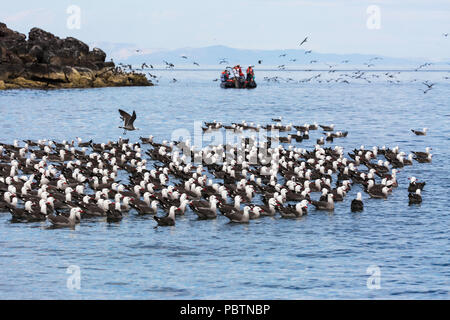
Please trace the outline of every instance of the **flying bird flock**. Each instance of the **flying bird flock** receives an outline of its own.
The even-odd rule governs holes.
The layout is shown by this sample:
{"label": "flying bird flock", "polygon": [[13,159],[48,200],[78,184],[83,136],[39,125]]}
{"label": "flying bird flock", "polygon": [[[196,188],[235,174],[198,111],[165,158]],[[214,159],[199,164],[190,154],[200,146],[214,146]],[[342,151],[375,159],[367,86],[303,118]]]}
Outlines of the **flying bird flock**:
{"label": "flying bird flock", "polygon": [[[384,58],[375,56],[362,63],[363,68],[352,71],[348,71],[339,70],[337,67],[344,65],[347,67],[351,61],[347,59],[341,61],[341,64],[330,64],[325,61],[322,62],[316,59],[308,59],[310,65],[316,64],[318,66],[323,65],[325,70],[316,70],[321,72],[308,78],[297,80],[290,78],[285,78],[280,76],[264,77],[263,81],[279,83],[281,82],[294,83],[296,82],[300,84],[309,82],[326,83],[336,83],[349,84],[353,82],[362,82],[371,83],[377,80],[384,80],[390,84],[400,84],[403,80],[397,77],[401,72],[383,72],[372,69]],[[142,72],[149,69],[154,69],[154,65],[143,62],[139,68],[134,69],[132,65],[128,64],[119,63],[115,71],[120,73],[127,69],[131,72]],[[276,68],[280,71],[288,71],[289,63],[295,63],[298,61],[304,61],[299,57],[291,57],[286,53],[282,53],[277,57],[286,59],[284,63],[279,64]],[[188,62],[195,66],[200,67],[200,63],[195,61],[186,55],[181,55],[179,58],[184,62]],[[425,94],[434,88],[435,83],[430,83],[428,80],[422,83],[427,87],[419,90]],[[430,62],[426,62],[413,69],[416,71],[426,71],[426,68],[434,64]],[[165,69],[172,70],[175,68],[175,64],[166,60],[162,60],[162,64]],[[148,72],[149,80],[158,83],[162,77]],[[302,41],[298,42],[300,47],[304,48],[311,41],[308,35]],[[229,58],[218,58],[218,65],[229,64]],[[311,54],[313,50],[304,49],[303,56]],[[263,59],[259,59],[255,61],[254,65],[263,65]],[[172,84],[179,82],[178,79],[172,78],[168,82]],[[443,38],[448,38],[448,33],[442,33]],[[444,75],[443,80],[450,80],[450,77]],[[419,81],[418,78],[406,81],[414,82]],[[313,72],[313,69],[306,69],[305,72]],[[219,79],[213,79],[214,83]],[[135,51],[140,53],[140,50]]]}
{"label": "flying bird flock", "polygon": [[[128,215],[149,215],[155,226],[174,226],[178,215],[194,215],[200,219],[224,219],[232,223],[248,223],[255,218],[274,217],[273,224],[279,219],[299,219],[314,210],[334,211],[338,202],[346,202],[352,189],[358,190],[357,196],[339,209],[347,207],[352,211],[364,211],[364,202],[389,198],[396,188],[407,188],[397,183],[398,169],[413,165],[413,160],[420,164],[431,162],[431,147],[422,152],[413,152],[408,156],[397,146],[393,148],[379,147],[366,148],[362,146],[347,152],[340,146],[322,146],[349,135],[348,131],[336,131],[334,124],[282,124],[282,117],[275,117],[270,124],[263,125],[245,122],[226,124],[214,121],[205,123],[203,129],[204,134],[225,130],[237,136],[239,142],[207,146],[202,148],[193,147],[189,140],[157,143],[153,136],[141,137],[139,142],[131,142],[121,138],[116,142],[96,143],[79,138],[75,141],[30,140],[16,141],[12,144],[0,143],[0,212],[10,212],[13,223],[48,222],[49,228],[74,227],[85,219],[95,219],[115,224]],[[411,176],[408,203],[412,205],[421,203],[424,183]],[[136,115],[119,110],[124,130],[133,130]],[[302,141],[312,139],[313,132],[317,132],[317,144],[310,150],[301,147]],[[255,134],[263,129],[264,139],[258,140]]]}

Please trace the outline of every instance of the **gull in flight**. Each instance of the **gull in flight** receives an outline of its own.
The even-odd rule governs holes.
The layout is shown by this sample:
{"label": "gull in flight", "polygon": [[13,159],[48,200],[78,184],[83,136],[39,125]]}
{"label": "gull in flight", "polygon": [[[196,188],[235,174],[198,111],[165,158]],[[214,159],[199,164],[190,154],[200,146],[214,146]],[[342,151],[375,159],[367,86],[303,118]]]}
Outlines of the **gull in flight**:
{"label": "gull in flight", "polygon": [[120,109],[118,110],[121,116],[121,120],[124,122],[123,126],[118,127],[124,129],[124,136],[126,133],[126,131],[132,131],[139,130],[139,129],[134,127],[134,121],[135,121],[137,116],[135,111],[134,110],[132,115],[131,115],[124,111]]}
{"label": "gull in flight", "polygon": [[307,36],[300,44],[299,46],[302,46],[306,41],[307,43],[308,38]]}

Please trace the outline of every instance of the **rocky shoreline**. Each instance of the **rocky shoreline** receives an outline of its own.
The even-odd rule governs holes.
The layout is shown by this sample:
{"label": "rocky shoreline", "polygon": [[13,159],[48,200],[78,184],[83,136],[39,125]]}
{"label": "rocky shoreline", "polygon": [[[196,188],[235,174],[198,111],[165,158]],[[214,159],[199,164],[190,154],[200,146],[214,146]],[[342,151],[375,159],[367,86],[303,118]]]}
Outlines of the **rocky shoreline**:
{"label": "rocky shoreline", "polygon": [[77,39],[70,37],[62,39],[50,33],[38,28],[31,29],[28,36],[9,29],[5,24],[0,22],[0,90],[29,88],[34,89],[83,88],[116,87],[125,86],[153,86],[152,82],[143,74],[133,72],[129,73],[124,72],[112,62],[105,62],[106,54],[100,48],[94,48],[90,51],[88,45]]}

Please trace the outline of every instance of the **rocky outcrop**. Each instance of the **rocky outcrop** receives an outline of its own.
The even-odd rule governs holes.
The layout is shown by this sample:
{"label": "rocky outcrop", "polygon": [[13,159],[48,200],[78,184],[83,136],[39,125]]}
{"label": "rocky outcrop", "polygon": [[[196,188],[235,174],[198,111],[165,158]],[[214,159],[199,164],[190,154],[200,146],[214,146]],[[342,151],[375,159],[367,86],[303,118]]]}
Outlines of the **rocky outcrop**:
{"label": "rocky outcrop", "polygon": [[90,51],[89,46],[77,39],[70,37],[62,39],[50,33],[38,28],[31,29],[27,38],[24,34],[9,29],[4,23],[0,23],[0,90],[8,89],[27,88],[45,89],[54,88],[81,88],[123,86],[149,86],[153,85],[144,74],[123,72],[112,62],[106,62],[106,53],[97,47]]}

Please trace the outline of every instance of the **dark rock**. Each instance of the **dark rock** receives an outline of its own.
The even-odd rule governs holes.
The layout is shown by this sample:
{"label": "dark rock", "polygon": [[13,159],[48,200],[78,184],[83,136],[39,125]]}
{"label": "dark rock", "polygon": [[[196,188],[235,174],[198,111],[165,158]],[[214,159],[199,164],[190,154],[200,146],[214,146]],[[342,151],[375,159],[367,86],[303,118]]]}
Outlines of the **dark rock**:
{"label": "dark rock", "polygon": [[28,41],[33,44],[36,43],[48,45],[56,45],[60,39],[52,34],[43,30],[39,28],[32,28],[29,33],[29,36]]}
{"label": "dark rock", "polygon": [[73,52],[73,56],[78,56],[82,54],[88,54],[89,52],[89,46],[81,41],[77,39],[71,37],[65,38],[62,43],[62,50],[66,49],[70,52]]}
{"label": "dark rock", "polygon": [[25,35],[7,28],[4,23],[0,23],[0,73],[1,89],[18,88],[73,88],[115,86],[148,86],[153,85],[143,74],[127,73],[116,70],[114,62],[106,62],[106,53],[97,47],[89,52],[89,46],[83,42],[72,37],[61,39],[51,33],[38,28],[31,29],[27,40]]}
{"label": "dark rock", "polygon": [[44,53],[43,49],[39,45],[35,45],[30,49],[29,54],[37,59],[38,62],[42,62],[43,61]]}
{"label": "dark rock", "polygon": [[0,80],[6,81],[10,79],[18,77],[22,75],[25,69],[23,65],[19,64],[0,64]]}
{"label": "dark rock", "polygon": [[4,23],[0,23],[0,46],[9,49],[16,47],[21,44],[25,43],[26,41],[26,37],[25,35],[7,28],[7,27]]}

